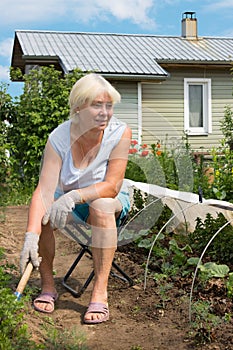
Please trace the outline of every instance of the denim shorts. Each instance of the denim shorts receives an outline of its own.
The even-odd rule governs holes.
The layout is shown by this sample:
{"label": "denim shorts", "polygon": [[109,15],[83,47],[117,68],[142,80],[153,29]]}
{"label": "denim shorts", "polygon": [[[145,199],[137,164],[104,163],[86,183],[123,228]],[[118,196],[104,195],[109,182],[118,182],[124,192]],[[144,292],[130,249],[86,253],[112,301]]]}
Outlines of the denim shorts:
{"label": "denim shorts", "polygon": [[[119,226],[127,214],[130,208],[130,202],[129,193],[122,191],[121,193],[120,191],[116,198],[121,202],[122,208],[121,212],[116,221],[117,226]],[[84,203],[82,204],[77,204],[73,210],[72,215],[73,213],[74,219],[78,222],[86,222],[89,215],[89,205],[88,203]],[[60,192],[56,191],[54,197],[56,199],[57,199],[62,195]]]}

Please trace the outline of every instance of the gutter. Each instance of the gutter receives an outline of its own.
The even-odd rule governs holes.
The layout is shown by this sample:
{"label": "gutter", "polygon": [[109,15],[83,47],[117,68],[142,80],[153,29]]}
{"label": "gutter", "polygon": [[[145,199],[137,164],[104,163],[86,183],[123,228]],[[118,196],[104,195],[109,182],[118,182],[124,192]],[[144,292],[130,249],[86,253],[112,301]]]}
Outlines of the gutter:
{"label": "gutter", "polygon": [[231,60],[226,60],[222,61],[216,60],[217,61],[211,60],[212,61],[202,60],[188,60],[166,59],[158,59],[155,61],[159,64],[165,64],[170,65],[168,64],[187,65],[222,65],[231,66],[233,61],[233,59]]}
{"label": "gutter", "polygon": [[158,75],[152,74],[154,75],[144,74],[135,74],[113,73],[95,72],[101,74],[103,77],[108,78],[114,80],[114,79],[121,80],[133,80],[143,82],[141,81],[146,81],[151,80],[149,81],[158,80],[166,80],[171,77],[170,76],[169,72],[167,75]]}

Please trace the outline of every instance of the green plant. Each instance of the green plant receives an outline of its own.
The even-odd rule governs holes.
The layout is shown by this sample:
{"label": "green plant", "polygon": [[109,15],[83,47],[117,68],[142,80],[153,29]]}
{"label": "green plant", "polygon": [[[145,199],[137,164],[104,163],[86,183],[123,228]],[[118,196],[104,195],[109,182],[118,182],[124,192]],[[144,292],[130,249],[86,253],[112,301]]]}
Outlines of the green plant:
{"label": "green plant", "polygon": [[[15,187],[21,186],[32,191],[38,180],[43,152],[49,133],[62,122],[69,118],[69,113],[68,98],[71,87],[83,74],[77,69],[63,77],[61,72],[51,66],[49,67],[43,67],[39,70],[35,69],[30,71],[28,75],[24,75],[24,92],[19,98],[16,103],[16,109],[17,113],[9,120],[10,126],[8,136],[11,146],[9,150],[12,162],[11,180]],[[20,73],[12,71],[11,75]]]}
{"label": "green plant", "polygon": [[45,342],[46,344],[46,349],[55,350],[88,350],[88,348],[85,343],[86,342],[86,338],[83,333],[76,329],[75,328],[70,330],[65,329],[57,329],[54,324],[54,323],[51,319],[47,319],[47,322],[45,322],[44,327],[46,330],[46,334],[47,334]]}
{"label": "green plant", "polygon": [[[208,213],[203,223],[200,218],[197,218],[197,222],[195,230],[188,235],[188,242],[195,254],[200,256],[205,247],[215,232],[227,222],[225,218],[221,212],[215,219]],[[232,247],[233,241],[233,228],[230,224],[222,230],[220,234],[216,236],[208,249],[208,255],[211,259],[211,260],[221,264],[232,265],[233,253]]]}
{"label": "green plant", "polygon": [[220,122],[220,128],[222,132],[224,137],[224,141],[230,148],[230,150],[233,150],[233,113],[231,108],[228,104],[225,108],[224,115],[223,119]]}
{"label": "green plant", "polygon": [[214,330],[215,327],[222,323],[223,320],[218,316],[215,315],[212,311],[211,303],[208,301],[206,301],[199,300],[194,303],[192,307],[193,311],[194,321],[192,322],[192,326],[196,333],[195,339],[198,344],[204,344],[208,342],[211,342],[212,338],[212,334]]}
{"label": "green plant", "polygon": [[[6,180],[9,176],[10,170],[10,165],[9,152],[10,144],[8,138],[9,126],[9,122],[14,114],[14,105],[11,96],[7,93],[8,85],[0,82],[0,183],[2,187]],[[1,193],[0,195],[0,203],[1,201]]]}
{"label": "green plant", "polygon": [[226,281],[227,295],[229,298],[233,298],[233,272],[230,272],[228,276],[228,279]]}
{"label": "green plant", "polygon": [[[10,282],[10,274],[5,272],[6,268],[9,271],[10,266],[4,264],[0,266],[0,350],[7,350],[26,349],[30,350],[43,349],[45,348],[41,345],[37,345],[30,339],[30,335],[28,331],[28,327],[24,321],[24,316],[26,308],[24,301],[16,301],[16,298],[12,291],[8,286]],[[1,248],[0,253],[0,259],[2,260],[4,256],[3,250]]]}
{"label": "green plant", "polygon": [[213,278],[223,278],[227,276],[229,272],[229,267],[226,265],[219,265],[214,262],[208,262],[204,264],[200,264],[199,267],[198,265],[199,271],[198,277],[201,282],[205,284],[207,281]]}
{"label": "green plant", "polygon": [[167,293],[167,292],[173,288],[173,283],[169,283],[168,280],[168,276],[166,273],[166,271],[163,272],[165,273],[155,273],[153,277],[153,278],[156,282],[158,287],[158,292],[161,299],[161,304],[160,304],[156,306],[165,309],[166,303],[166,302],[170,300],[170,298]]}

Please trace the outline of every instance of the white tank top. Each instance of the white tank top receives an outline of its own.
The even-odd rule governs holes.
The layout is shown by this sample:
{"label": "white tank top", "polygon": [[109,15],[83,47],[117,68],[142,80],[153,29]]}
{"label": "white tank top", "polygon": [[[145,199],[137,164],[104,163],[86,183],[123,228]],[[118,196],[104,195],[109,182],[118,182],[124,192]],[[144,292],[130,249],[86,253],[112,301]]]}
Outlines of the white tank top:
{"label": "white tank top", "polygon": [[74,166],[72,156],[70,144],[70,133],[71,119],[66,121],[53,130],[49,136],[49,141],[62,160],[62,165],[60,173],[59,184],[57,190],[60,193],[64,193],[73,189],[82,188],[92,185],[92,184],[104,181],[105,175],[107,170],[108,160],[111,153],[114,148],[119,142],[126,127],[126,123],[123,122],[112,116],[108,125],[104,131],[104,133],[99,151],[95,159],[84,169],[79,169]]}

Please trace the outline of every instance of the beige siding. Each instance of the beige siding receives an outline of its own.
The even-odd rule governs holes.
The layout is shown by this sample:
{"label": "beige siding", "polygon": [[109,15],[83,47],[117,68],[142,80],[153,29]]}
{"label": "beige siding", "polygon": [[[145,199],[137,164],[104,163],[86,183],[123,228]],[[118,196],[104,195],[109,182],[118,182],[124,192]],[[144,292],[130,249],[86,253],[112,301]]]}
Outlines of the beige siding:
{"label": "beige siding", "polygon": [[121,98],[121,103],[115,106],[114,111],[114,115],[118,118],[127,123],[132,129],[133,134],[133,138],[137,139],[138,137],[138,91],[137,82],[119,82],[113,84],[117,90],[118,90],[121,95],[122,99]]}
{"label": "beige siding", "polygon": [[189,142],[192,149],[199,149],[210,150],[213,146],[217,146],[222,136],[219,122],[224,114],[224,109],[227,104],[233,107],[232,86],[232,76],[228,69],[222,70],[193,69],[192,71],[183,69],[179,70],[168,70],[172,77],[165,82],[150,84],[146,83],[142,85],[142,122],[143,134],[142,138],[144,143],[155,143],[158,141],[163,141],[175,143],[184,136],[184,78],[210,78],[212,86],[212,133],[207,136],[189,136]]}

